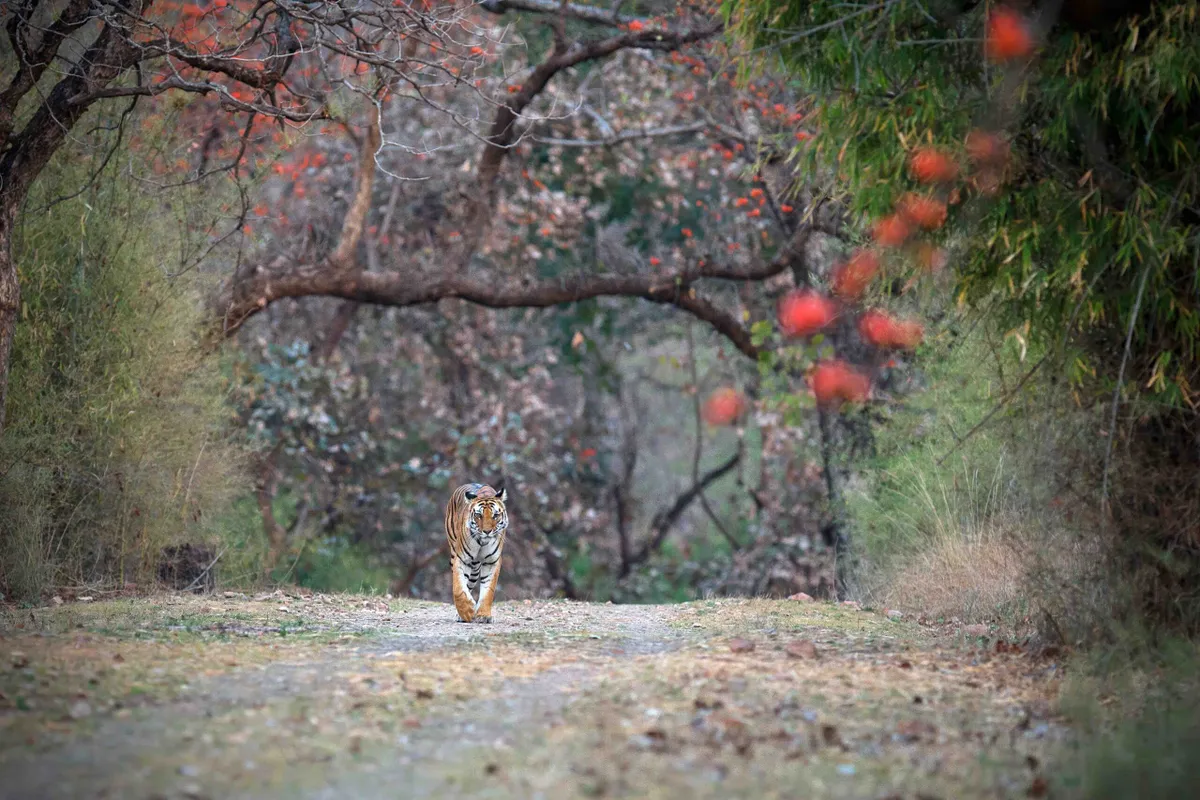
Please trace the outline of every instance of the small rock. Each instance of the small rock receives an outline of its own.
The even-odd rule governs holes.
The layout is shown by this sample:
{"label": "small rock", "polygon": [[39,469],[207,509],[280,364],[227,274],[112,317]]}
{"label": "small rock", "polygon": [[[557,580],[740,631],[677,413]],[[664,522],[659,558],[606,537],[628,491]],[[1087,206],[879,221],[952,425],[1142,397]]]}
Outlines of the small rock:
{"label": "small rock", "polygon": [[739,638],[735,638],[729,642],[730,651],[734,653],[747,653],[752,651],[756,648],[754,643],[745,639]]}
{"label": "small rock", "polygon": [[904,615],[901,611],[894,609],[890,609],[885,611],[885,615],[890,619],[894,620],[898,620],[902,619]]}
{"label": "small rock", "polygon": [[223,591],[223,597],[231,599],[236,598],[245,597],[241,593],[232,591]]}
{"label": "small rock", "polygon": [[815,602],[813,597],[803,592],[799,592],[787,597],[786,599],[803,602]]}
{"label": "small rock", "polygon": [[816,659],[819,656],[815,645],[811,640],[805,639],[791,642],[784,648],[787,655],[793,658],[808,660]]}
{"label": "small rock", "polygon": [[90,596],[81,596],[76,599],[80,602],[93,602],[94,597]]}
{"label": "small rock", "polygon": [[200,772],[199,768],[193,765],[185,764],[178,767],[178,772],[181,776],[193,778],[199,776]]}
{"label": "small rock", "polygon": [[72,719],[82,719],[92,715],[92,709],[89,703],[84,700],[78,700],[71,705],[68,710],[68,716]]}
{"label": "small rock", "polygon": [[841,601],[840,605],[855,610],[861,610],[861,605],[859,602],[851,600]]}
{"label": "small rock", "polygon": [[856,767],[852,764],[838,764],[837,769],[838,773],[845,776],[853,776],[856,772]]}
{"label": "small rock", "polygon": [[972,624],[961,627],[962,633],[968,636],[975,637],[985,636],[989,633],[987,624]]}
{"label": "small rock", "polygon": [[56,595],[57,596],[52,597],[51,601],[51,605],[56,606],[61,606],[64,602],[62,598]]}
{"label": "small rock", "polygon": [[21,669],[26,667],[29,663],[28,657],[24,652],[18,651],[13,651],[10,655],[12,669]]}

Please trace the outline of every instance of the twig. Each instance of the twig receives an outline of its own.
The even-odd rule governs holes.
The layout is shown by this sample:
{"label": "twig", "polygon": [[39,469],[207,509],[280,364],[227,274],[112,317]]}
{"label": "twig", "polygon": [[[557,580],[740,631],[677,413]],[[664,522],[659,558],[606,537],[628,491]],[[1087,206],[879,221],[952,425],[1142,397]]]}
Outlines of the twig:
{"label": "twig", "polygon": [[566,139],[534,136],[528,137],[533,141],[543,144],[562,147],[589,148],[600,148],[614,146],[620,143],[645,139],[701,132],[710,127],[705,123],[694,123],[685,125],[669,126],[612,134],[600,139]]}
{"label": "twig", "polygon": [[[699,485],[699,467],[703,446],[703,423],[693,326],[690,319],[686,327],[695,427],[695,446],[692,467],[692,479],[694,484]],[[701,485],[697,496],[702,508],[728,542],[733,550],[739,549],[740,544],[719,519],[708,503],[703,487]],[[740,447],[736,457],[740,461],[741,452]]]}
{"label": "twig", "polygon": [[955,452],[977,432],[983,428],[992,418],[996,414],[1010,402],[1041,367],[1048,358],[1048,354],[1042,357],[1021,379],[987,414],[960,439],[936,462],[936,466],[941,466],[949,456]]}
{"label": "twig", "polygon": [[1133,334],[1150,268],[1150,261],[1143,269],[1140,277],[1138,290],[1127,328],[1123,354],[1120,364],[1112,401],[1103,470],[1101,497],[1101,509],[1106,520],[1109,516],[1108,489],[1110,474],[1111,458],[1121,391],[1125,372],[1130,354]]}
{"label": "twig", "polygon": [[191,584],[183,590],[185,592],[190,591],[197,586],[202,579],[207,575],[227,550],[227,546],[222,549],[197,577],[193,580]]}

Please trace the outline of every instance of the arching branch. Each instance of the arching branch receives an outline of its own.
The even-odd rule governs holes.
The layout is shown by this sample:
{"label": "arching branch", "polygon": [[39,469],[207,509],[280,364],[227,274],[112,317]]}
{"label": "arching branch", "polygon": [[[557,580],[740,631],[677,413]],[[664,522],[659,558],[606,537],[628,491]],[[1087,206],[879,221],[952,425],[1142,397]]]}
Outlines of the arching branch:
{"label": "arching branch", "polygon": [[744,267],[710,264],[694,267],[672,275],[580,274],[558,279],[533,280],[471,275],[433,276],[422,282],[410,273],[336,269],[328,261],[296,267],[278,275],[261,268],[245,282],[233,287],[233,296],[223,301],[221,332],[228,336],[238,330],[245,321],[280,299],[316,296],[335,297],[383,306],[402,307],[430,304],[445,299],[459,299],[490,308],[543,308],[602,297],[638,298],[676,307],[701,320],[732,342],[742,353],[756,360],[760,350],[752,343],[749,331],[737,317],[714,304],[697,291],[696,283],[705,279],[740,281],[761,281],[788,270],[801,257],[812,228],[802,226],[789,244],[770,262]]}

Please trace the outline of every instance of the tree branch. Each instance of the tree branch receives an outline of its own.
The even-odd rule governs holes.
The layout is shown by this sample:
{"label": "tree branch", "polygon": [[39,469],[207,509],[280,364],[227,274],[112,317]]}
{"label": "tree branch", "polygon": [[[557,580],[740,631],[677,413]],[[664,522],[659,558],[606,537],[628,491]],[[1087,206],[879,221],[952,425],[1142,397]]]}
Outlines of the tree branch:
{"label": "tree branch", "polygon": [[626,577],[633,566],[644,561],[661,547],[672,528],[694,500],[698,498],[707,487],[735,468],[741,458],[740,450],[729,458],[726,462],[704,474],[699,480],[677,498],[671,506],[656,515],[652,524],[652,534],[650,539],[622,569],[620,577]]}
{"label": "tree branch", "polygon": [[591,148],[610,147],[625,142],[702,132],[709,127],[706,122],[693,124],[670,126],[633,131],[616,134],[600,139],[561,139],[536,136],[530,137],[533,141],[552,146],[583,148]]}
{"label": "tree branch", "polygon": [[510,10],[544,14],[560,14],[584,22],[611,27],[626,25],[635,20],[646,22],[645,18],[627,15],[617,15],[612,10],[579,3],[562,3],[557,0],[485,0],[480,5],[486,11],[500,15]]}
{"label": "tree branch", "polygon": [[355,195],[345,216],[338,245],[328,258],[332,266],[340,270],[353,268],[354,256],[363,233],[366,218],[369,211],[374,183],[376,163],[376,156],[381,144],[379,108],[372,104],[366,135],[360,146],[360,158]]}
{"label": "tree branch", "polygon": [[750,331],[734,316],[698,294],[692,284],[703,278],[758,282],[788,269],[795,246],[786,248],[774,261],[746,269],[708,264],[670,276],[607,274],[579,274],[571,277],[541,281],[485,278],[460,275],[433,278],[421,284],[411,275],[395,272],[337,271],[327,262],[297,267],[286,274],[273,275],[261,269],[245,284],[234,287],[233,297],[224,303],[222,332],[228,336],[238,330],[245,321],[279,299],[315,296],[329,296],[379,305],[401,307],[429,304],[445,299],[460,299],[489,308],[548,307],[606,296],[637,297],[678,308],[709,324],[750,358],[757,359],[760,350],[751,342]]}

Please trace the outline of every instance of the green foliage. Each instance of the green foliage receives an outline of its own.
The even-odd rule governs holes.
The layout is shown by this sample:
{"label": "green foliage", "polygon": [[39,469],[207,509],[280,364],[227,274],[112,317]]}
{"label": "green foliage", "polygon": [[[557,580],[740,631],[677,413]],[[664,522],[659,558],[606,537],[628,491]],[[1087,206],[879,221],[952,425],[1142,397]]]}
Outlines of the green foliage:
{"label": "green foliage", "polygon": [[846,498],[853,516],[859,522],[860,544],[869,560],[882,563],[892,556],[922,549],[940,526],[938,517],[948,515],[958,521],[977,520],[992,515],[999,503],[993,488],[997,475],[1007,475],[1014,481],[1019,480],[1023,504],[1046,503],[1050,487],[1019,466],[1020,456],[1013,453],[1014,445],[1028,429],[1020,403],[1001,408],[988,424],[967,438],[963,437],[996,408],[999,399],[1031,366],[1029,357],[1022,364],[1014,346],[997,346],[983,323],[965,335],[952,337],[950,346],[939,343],[928,348],[922,375],[923,390],[910,395],[902,406],[892,409],[885,425],[876,432],[876,455],[867,465],[867,482]]}
{"label": "green foliage", "polygon": [[296,559],[294,564],[282,564],[275,578],[284,579],[290,577],[298,585],[324,592],[349,592],[367,594],[386,594],[394,573],[379,564],[379,558],[363,548],[349,544],[341,537],[328,537],[322,540],[307,543]]}
{"label": "green foliage", "polygon": [[[240,452],[227,439],[230,416],[217,363],[197,347],[200,318],[196,283],[190,271],[176,278],[164,255],[190,252],[186,221],[205,202],[200,191],[176,193],[174,207],[116,168],[127,151],[118,149],[114,160],[89,183],[89,175],[99,168],[102,154],[64,153],[47,169],[33,190],[15,238],[15,256],[24,298],[13,351],[7,427],[0,448],[0,584],[15,597],[31,599],[52,586],[71,583],[141,580],[154,573],[159,549],[167,543],[211,537],[217,513],[227,504],[239,474]],[[86,186],[75,198],[45,206]]]}
{"label": "green foliage", "polygon": [[[947,230],[964,235],[956,265],[960,298],[978,303],[995,298],[1009,325],[1048,345],[1057,345],[1068,331],[1086,344],[1079,358],[1065,361],[1076,383],[1094,378],[1098,371],[1113,375],[1134,310],[1141,276],[1146,274],[1146,294],[1134,320],[1134,346],[1127,375],[1160,403],[1189,403],[1197,381],[1200,314],[1194,303],[1200,247],[1196,210],[1200,50],[1190,44],[1200,38],[1197,2],[1155,2],[1145,13],[1084,33],[1060,22],[1049,34],[1043,51],[1019,80],[1017,118],[1000,121],[1014,132],[1011,178],[997,201],[971,197],[952,214]],[[851,208],[873,218],[888,212],[901,192],[911,187],[905,174],[906,155],[917,146],[933,144],[959,154],[969,129],[994,125],[993,104],[1011,75],[984,60],[981,46],[986,5],[928,5],[908,0],[861,8],[838,3],[777,0],[727,0],[723,8],[741,36],[783,61],[813,105],[808,121],[818,137],[793,151],[799,165],[831,175]]]}
{"label": "green foliage", "polygon": [[1133,661],[1118,656],[1117,663],[1087,665],[1069,684],[1064,693],[1064,710],[1080,732],[1057,773],[1056,785],[1064,797],[1103,800],[1132,797],[1181,798],[1193,797],[1200,777],[1200,764],[1195,757],[1200,748],[1200,653],[1194,644],[1177,642],[1151,650],[1135,638],[1115,650],[1136,646],[1136,653],[1123,653]]}

